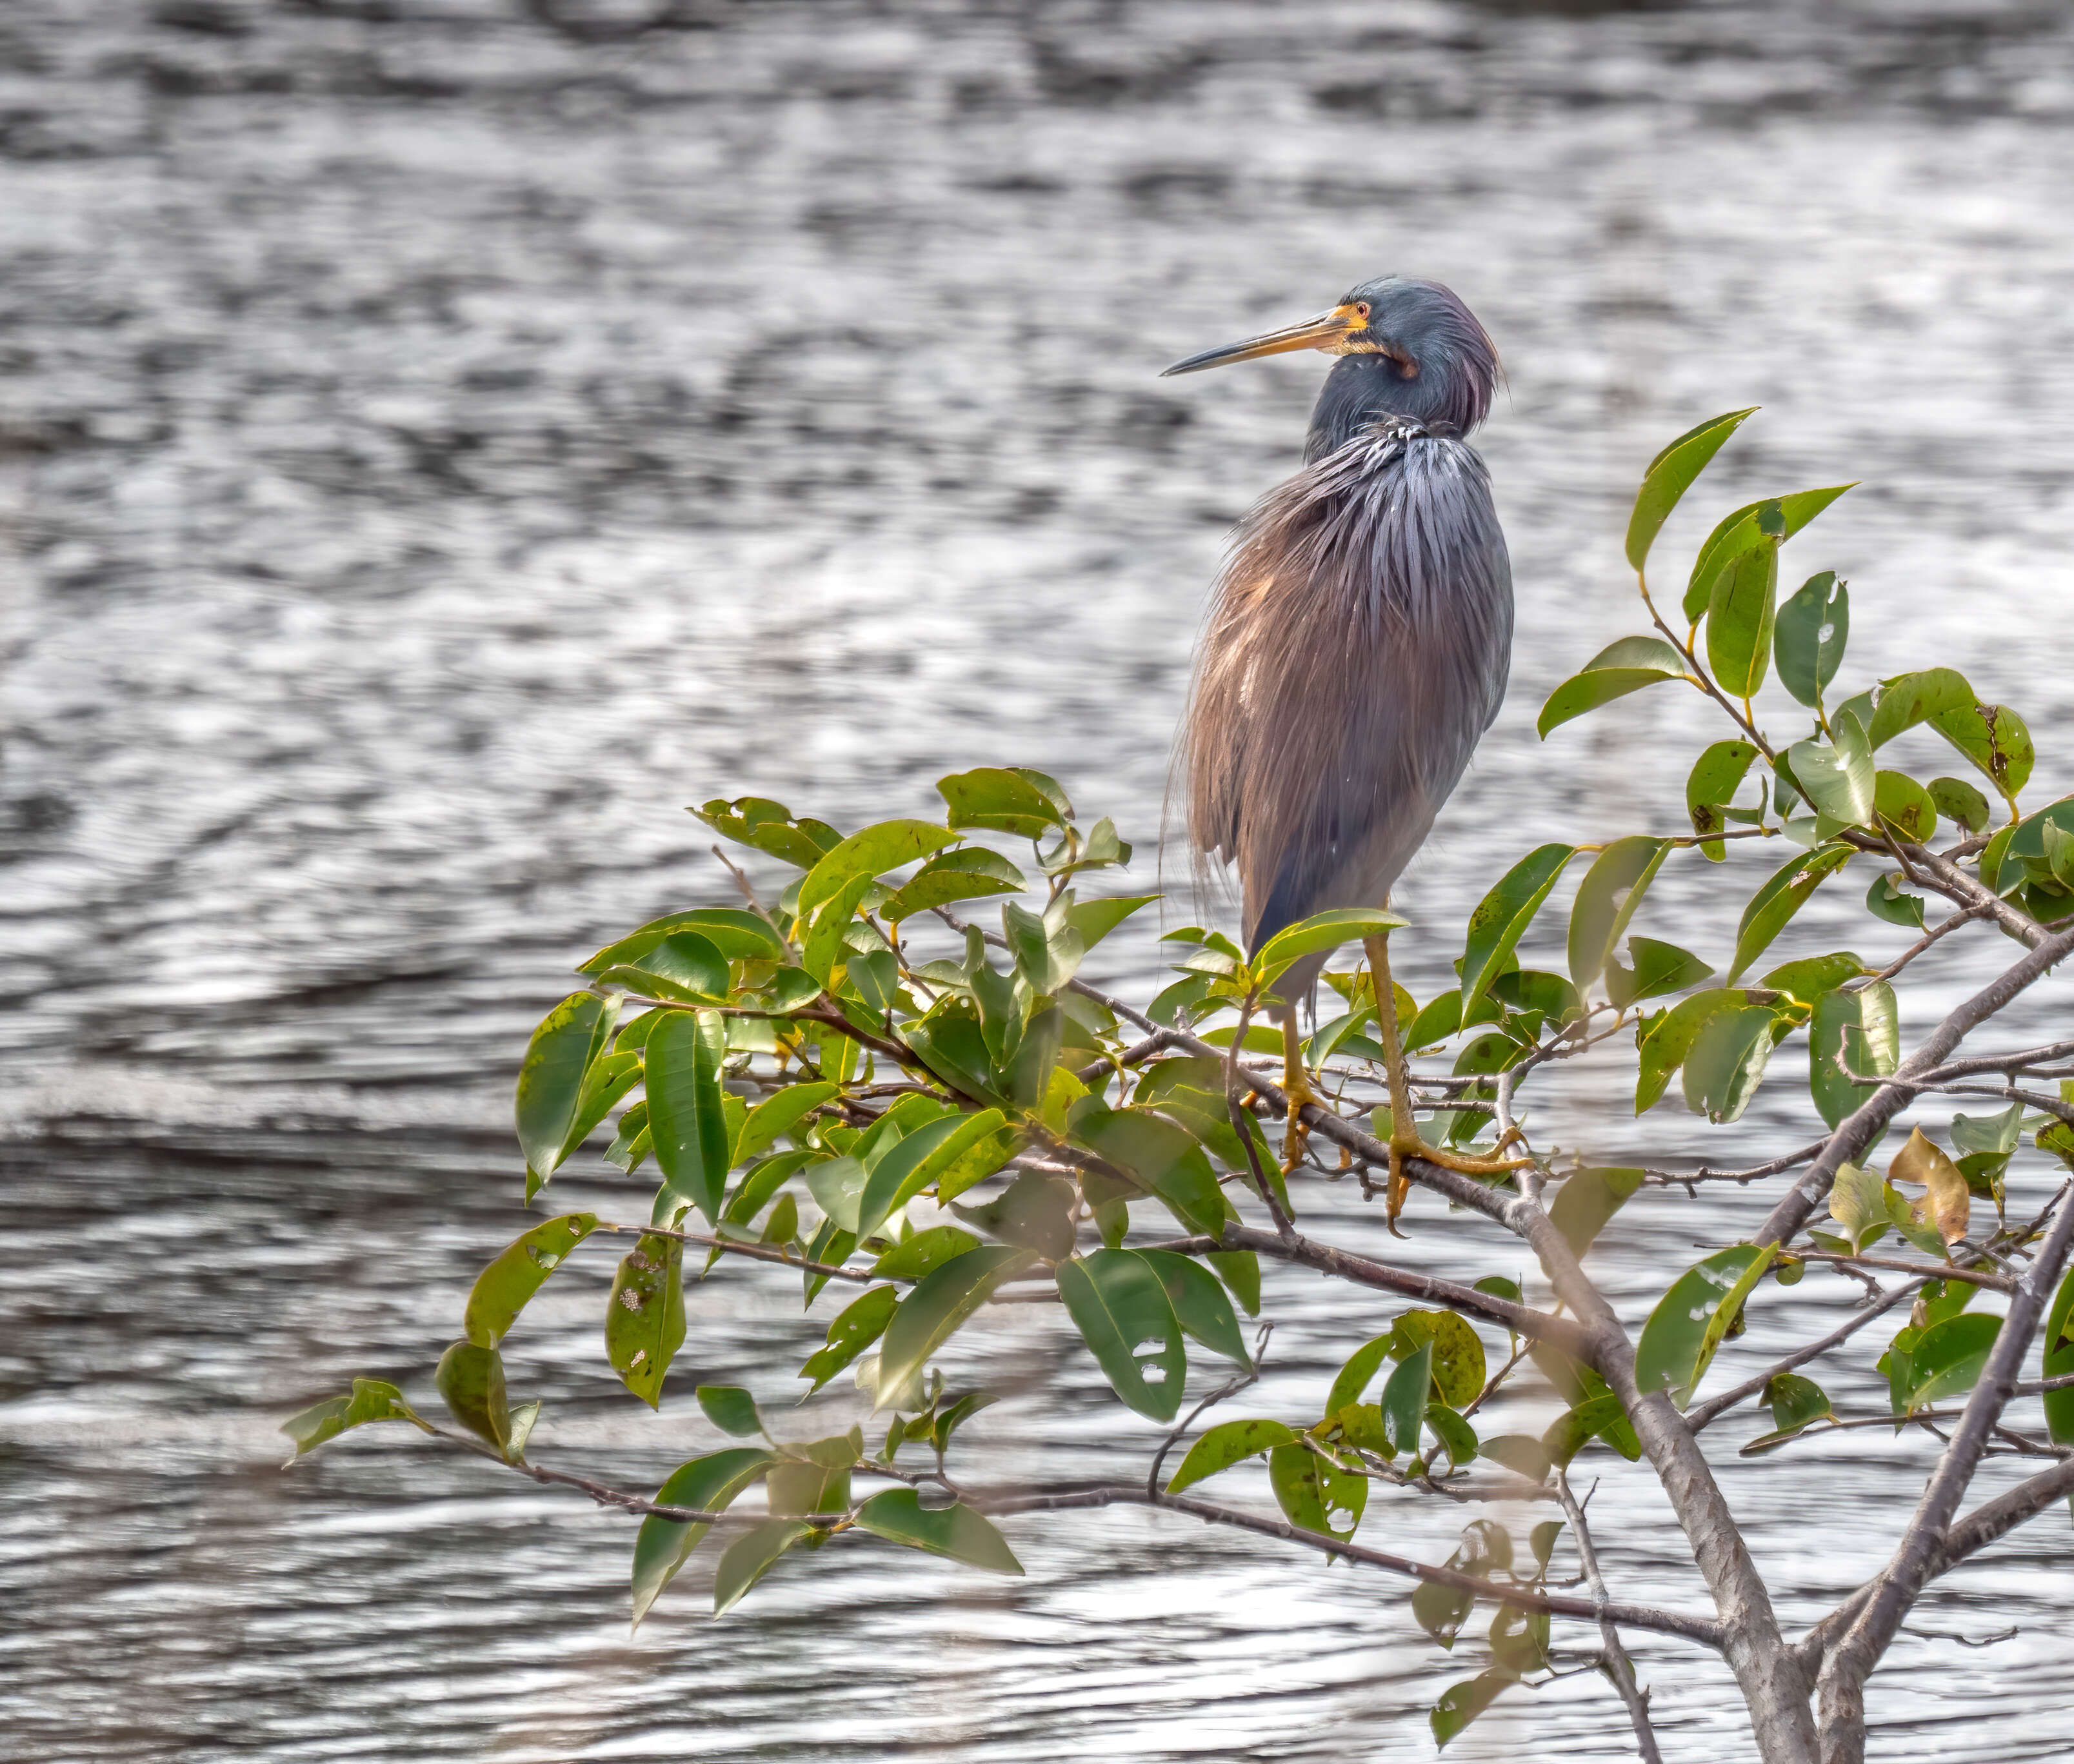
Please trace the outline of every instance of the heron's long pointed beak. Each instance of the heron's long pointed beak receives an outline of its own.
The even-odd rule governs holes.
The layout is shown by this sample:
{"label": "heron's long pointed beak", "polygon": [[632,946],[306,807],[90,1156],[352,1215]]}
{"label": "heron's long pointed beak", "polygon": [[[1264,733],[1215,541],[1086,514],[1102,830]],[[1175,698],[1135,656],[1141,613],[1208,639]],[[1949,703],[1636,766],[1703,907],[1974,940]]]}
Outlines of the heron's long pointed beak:
{"label": "heron's long pointed beak", "polygon": [[1323,349],[1343,353],[1348,335],[1366,326],[1367,314],[1352,305],[1343,305],[1320,315],[1242,342],[1210,349],[1178,361],[1163,370],[1161,377],[1169,377],[1281,353],[1306,349]]}

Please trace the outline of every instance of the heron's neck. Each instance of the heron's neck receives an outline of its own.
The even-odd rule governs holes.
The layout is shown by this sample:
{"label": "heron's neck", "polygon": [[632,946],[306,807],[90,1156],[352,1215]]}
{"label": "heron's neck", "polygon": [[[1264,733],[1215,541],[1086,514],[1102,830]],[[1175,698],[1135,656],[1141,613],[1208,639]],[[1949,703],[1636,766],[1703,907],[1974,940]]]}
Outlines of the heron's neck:
{"label": "heron's neck", "polygon": [[1472,426],[1482,413],[1455,410],[1447,386],[1453,376],[1437,372],[1407,379],[1394,361],[1380,355],[1363,353],[1341,357],[1328,374],[1313,411],[1305,449],[1307,464],[1333,452],[1384,417],[1396,416],[1423,423],[1448,424],[1461,432]]}

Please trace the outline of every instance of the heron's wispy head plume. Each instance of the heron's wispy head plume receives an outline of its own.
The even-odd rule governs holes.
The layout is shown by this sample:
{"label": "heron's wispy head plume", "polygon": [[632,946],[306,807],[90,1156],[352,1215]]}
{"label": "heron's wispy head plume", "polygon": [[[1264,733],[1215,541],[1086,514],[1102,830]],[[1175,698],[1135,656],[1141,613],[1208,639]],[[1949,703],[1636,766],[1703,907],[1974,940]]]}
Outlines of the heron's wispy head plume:
{"label": "heron's wispy head plume", "polygon": [[1488,415],[1501,366],[1494,345],[1478,320],[1452,290],[1436,283],[1390,275],[1351,289],[1337,311],[1366,311],[1366,324],[1348,333],[1337,352],[1342,355],[1320,392],[1307,448],[1307,457],[1316,460],[1335,450],[1382,416],[1396,415],[1467,435]]}

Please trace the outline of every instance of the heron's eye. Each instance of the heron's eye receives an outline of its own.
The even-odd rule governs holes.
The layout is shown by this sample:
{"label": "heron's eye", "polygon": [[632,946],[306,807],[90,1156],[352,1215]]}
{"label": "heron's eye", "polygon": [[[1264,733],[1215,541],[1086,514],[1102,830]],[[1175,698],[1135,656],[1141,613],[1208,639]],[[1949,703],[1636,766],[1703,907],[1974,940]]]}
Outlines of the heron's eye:
{"label": "heron's eye", "polygon": [[1355,311],[1357,317],[1365,322],[1368,320],[1370,312],[1370,305],[1365,303],[1357,303],[1355,308]]}

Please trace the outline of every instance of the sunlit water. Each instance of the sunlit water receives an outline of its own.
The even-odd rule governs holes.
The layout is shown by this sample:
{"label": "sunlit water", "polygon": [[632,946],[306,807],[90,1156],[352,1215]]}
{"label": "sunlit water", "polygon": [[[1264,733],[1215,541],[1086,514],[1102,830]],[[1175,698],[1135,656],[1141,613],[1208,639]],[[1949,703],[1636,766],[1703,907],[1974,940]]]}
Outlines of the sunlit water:
{"label": "sunlit water", "polygon": [[[1301,357],[1162,385],[1167,360],[1308,310],[1386,267],[1453,283],[1500,341],[1510,387],[1485,437],[1521,590],[1512,699],[1399,902],[1416,923],[1403,972],[1427,996],[1492,866],[1535,841],[1678,826],[1688,708],[1648,695],[1538,745],[1531,717],[1551,684],[1637,618],[1617,542],[1641,461],[1700,415],[1765,404],[1663,543],[1677,558],[1731,498],[1863,477],[1794,552],[1853,579],[1859,674],[1950,662],[2053,739],[2074,698],[2052,630],[2068,593],[2066,415],[2074,389],[2074,36],[2052,7],[1498,6],[675,6],[679,28],[615,36],[634,0],[21,2],[0,15],[0,915],[8,1250],[0,1284],[0,1751],[10,1758],[1425,1758],[1432,1698],[1467,1674],[1412,1628],[1402,1586],[1142,1512],[1011,1522],[1028,1578],[1010,1584],[866,1544],[790,1564],[717,1627],[695,1568],[629,1640],[626,1521],[377,1428],[281,1474],[280,1415],[362,1373],[428,1387],[469,1274],[522,1224],[506,1099],[524,1034],[604,934],[729,886],[681,804],[753,788],[845,822],[932,810],[936,775],[977,761],[1043,764],[1137,842],[1148,885],[1188,645],[1224,531],[1291,462],[1320,364]],[[1903,1638],[1874,1687],[1882,1759],[2062,1757],[2074,1538],[2055,1514],[1937,1588],[1918,1626],[2005,1645]],[[645,1486],[715,1439],[688,1398],[697,1378],[742,1381],[780,1403],[815,1341],[790,1280],[729,1268],[692,1292],[693,1329],[659,1419],[622,1394],[597,1352],[604,1254],[559,1274],[510,1344],[514,1385],[547,1403],[537,1455]],[[1874,1567],[1928,1462],[1923,1443],[1857,1431],[1752,1469],[1733,1458],[1756,1415],[1707,1436],[1786,1611],[1801,1621]],[[1112,1403],[1058,1316],[1025,1306],[987,1320],[956,1364],[1016,1395],[972,1426],[966,1461],[1003,1479],[1141,1469],[1153,1431]],[[1804,1100],[1715,1139],[1671,1105],[1637,1125],[1611,1058],[1542,1109],[1544,1132],[1609,1160],[1755,1159],[1808,1136]],[[1392,1305],[1295,1276],[1270,1279],[1270,1378],[1246,1410],[1299,1416]],[[1758,1192],[1631,1209],[1597,1262],[1628,1314],[1770,1204]],[[1622,1755],[1619,1705],[1589,1674],[1504,1702],[1452,1748],[1466,1759]],[[1617,1593],[1704,1609],[1680,1535],[1644,1475],[1609,1469],[1595,1506]],[[1638,1642],[1670,1755],[1750,1757],[1726,1675],[1686,1646]],[[1766,853],[1660,882],[1646,927],[1719,952]],[[1845,1315],[1852,1289],[1820,1277],[1765,1295],[1717,1379]],[[1411,1259],[1516,1273],[1519,1255],[1423,1203]],[[1378,1493],[1365,1536],[1444,1556],[1461,1512]],[[1951,1003],[2000,948],[1923,963],[1911,1025]],[[1306,1193],[1307,1222],[1367,1243],[1380,1229],[1353,1192]],[[1142,992],[1158,969],[1151,926],[1105,947],[1096,969]],[[622,1213],[642,1203],[574,1172],[560,1192]],[[2055,986],[1998,1033],[2022,1043],[2065,1002]],[[1869,1350],[1832,1393],[1869,1407]],[[832,1390],[812,1419],[845,1426],[855,1398]],[[1835,946],[1819,902],[1797,947]]]}

